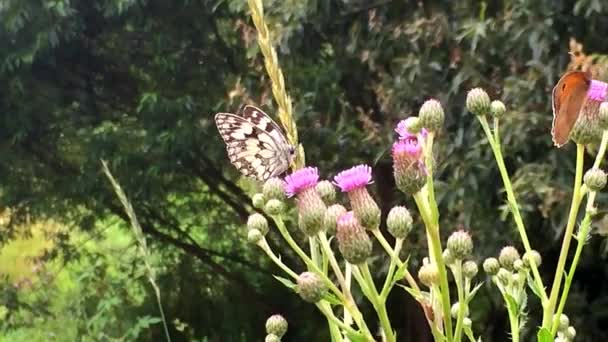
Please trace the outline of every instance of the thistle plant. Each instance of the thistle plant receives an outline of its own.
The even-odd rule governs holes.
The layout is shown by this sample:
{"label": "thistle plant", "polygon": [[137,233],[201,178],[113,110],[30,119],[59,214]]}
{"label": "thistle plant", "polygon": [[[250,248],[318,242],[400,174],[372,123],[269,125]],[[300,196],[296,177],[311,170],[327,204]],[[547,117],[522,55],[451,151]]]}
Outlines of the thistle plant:
{"label": "thistle plant", "polygon": [[[284,263],[266,241],[269,224],[262,214],[252,214],[248,221],[247,240],[261,249],[285,274],[276,278],[306,301],[314,305],[326,319],[331,341],[399,341],[387,311],[386,300],[397,284],[413,297],[421,306],[435,341],[477,341],[474,332],[470,304],[481,285],[475,282],[480,267],[475,260],[473,240],[467,229],[457,228],[448,237],[444,248],[440,234],[439,211],[434,189],[434,141],[444,122],[444,109],[439,101],[430,99],[421,106],[418,116],[403,118],[395,127],[396,137],[392,147],[393,175],[397,189],[403,194],[400,203],[411,197],[416,206],[409,208],[399,203],[387,213],[386,230],[394,239],[393,245],[385,238],[385,230],[381,223],[382,213],[369,188],[373,181],[373,169],[367,164],[357,165],[337,173],[329,169],[326,174],[335,174],[332,180],[322,178],[317,167],[304,165],[304,150],[300,144],[293,172],[282,178],[272,178],[266,181],[261,192],[252,196],[253,206],[264,211],[287,244],[303,262],[305,269],[296,269]],[[582,250],[588,237],[592,219],[597,211],[594,205],[597,194],[606,184],[606,174],[599,168],[608,144],[608,104],[602,102],[606,96],[606,85],[594,81],[588,95],[589,105],[573,126],[570,137],[577,145],[576,172],[570,213],[552,286],[547,289],[540,275],[541,255],[531,246],[503,155],[499,128],[501,119],[508,114],[505,104],[498,100],[492,100],[482,88],[471,89],[466,98],[466,107],[479,121],[493,153],[503,184],[509,209],[520,237],[521,251],[513,246],[506,246],[494,257],[486,258],[481,266],[504,300],[509,318],[511,340],[519,341],[522,327],[527,320],[528,288],[538,299],[543,309],[543,319],[537,335],[538,341],[573,341],[576,333],[563,311]],[[253,21],[258,31],[258,40],[272,85],[272,91],[279,108],[279,116],[291,144],[297,145],[297,131],[283,77],[264,17],[261,0],[248,0]],[[414,277],[410,272],[402,246],[413,229],[425,229],[427,253]],[[389,259],[388,273],[381,280],[371,272],[369,264],[373,249],[377,243]],[[271,317],[267,326],[267,341],[280,341],[286,329],[286,321]],[[583,154],[586,145],[601,140],[594,166],[584,173]],[[375,317],[364,317],[359,306],[368,304],[355,301],[352,292],[356,286],[375,311]],[[574,230],[579,209],[586,196],[585,216],[575,235]],[[573,236],[577,244],[568,272],[565,267]],[[289,218],[293,206],[297,215],[297,224],[288,227]],[[293,237],[295,233],[305,237],[304,242]],[[413,222],[422,222],[421,228]]]}

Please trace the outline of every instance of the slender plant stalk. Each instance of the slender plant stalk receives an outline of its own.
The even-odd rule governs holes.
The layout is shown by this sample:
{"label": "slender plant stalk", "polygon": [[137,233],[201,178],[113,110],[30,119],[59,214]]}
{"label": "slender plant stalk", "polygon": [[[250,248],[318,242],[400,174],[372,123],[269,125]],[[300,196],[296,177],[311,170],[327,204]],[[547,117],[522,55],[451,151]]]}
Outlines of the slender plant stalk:
{"label": "slender plant stalk", "polygon": [[106,162],[103,160],[101,161],[103,171],[111,183],[116,194],[124,208],[130,220],[132,230],[137,240],[144,264],[147,271],[147,277],[154,290],[159,310],[163,324],[164,331],[167,341],[171,341],[171,340],[165,315],[162,304],[161,294],[156,282],[156,274],[150,262],[150,255],[143,231],[136,216],[135,212],[125,193],[119,184],[115,179],[109,169]]}
{"label": "slender plant stalk", "polygon": [[[558,327],[558,323],[557,321],[563,312],[568,296],[572,281],[582,253],[582,250],[586,243],[591,225],[591,219],[595,211],[594,205],[597,192],[591,191],[588,194],[586,206],[585,215],[580,225],[579,231],[576,238],[577,242],[577,247],[571,264],[564,283],[564,288],[561,295],[557,310],[554,316],[555,318],[551,331],[553,336],[556,334]],[[606,148],[608,145],[608,131],[604,131],[603,134],[601,143],[592,168],[599,168],[606,152]]]}
{"label": "slender plant stalk", "polygon": [[[332,341],[340,341],[342,340],[340,332],[335,322],[332,318],[336,318],[335,317],[332,310],[330,304],[326,301],[322,301],[315,304],[318,308],[324,315],[328,319],[328,323],[331,337],[332,337]],[[257,244],[267,255],[270,259],[286,273],[292,278],[297,281],[299,275],[282,262],[280,258],[274,253],[268,244],[265,238],[262,238]]]}
{"label": "slender plant stalk", "polygon": [[296,280],[298,279],[298,274],[293,271],[293,270],[283,263],[279,257],[272,251],[265,238],[262,238],[257,244],[267,255],[271,260],[293,279]]}
{"label": "slender plant stalk", "polygon": [[[529,255],[532,249],[528,239],[525,226],[522,219],[509,176],[503,158],[500,145],[500,141],[497,137],[495,141],[485,116],[477,116],[489,142],[496,160],[506,193],[508,203],[525,250]],[[546,308],[548,300],[540,274],[538,270],[538,266],[532,263],[531,266],[534,282],[541,297],[541,305]],[[498,128],[498,124],[496,122],[494,127]],[[496,137],[498,135],[497,130]]]}
{"label": "slender plant stalk", "polygon": [[[397,239],[396,244],[394,249],[392,248],[379,229],[375,229],[371,232],[376,238],[387,253],[391,258],[391,263],[389,266],[389,272],[392,265],[394,270],[394,266],[401,267],[403,266],[403,262],[399,258],[399,252],[401,248],[403,243],[403,239]],[[406,268],[404,271],[404,277],[410,287],[414,291],[416,295],[420,295],[420,290],[414,278]],[[389,278],[387,276],[387,281],[390,282]],[[384,285],[383,287],[383,293],[384,291]]]}
{"label": "slender plant stalk", "polygon": [[387,342],[396,342],[396,337],[392,328],[386,309],[386,304],[380,296],[374,283],[373,278],[370,271],[367,263],[364,263],[357,266],[357,267],[361,273],[363,279],[362,280],[366,285],[367,289],[369,290],[368,297],[377,314],[385,337]]}
{"label": "slender plant stalk", "polygon": [[430,259],[436,264],[439,273],[441,300],[445,333],[448,341],[453,341],[452,324],[450,310],[451,306],[446,266],[443,260],[439,226],[439,212],[434,193],[433,168],[433,150],[434,132],[429,132],[426,139],[426,145],[424,150],[425,160],[425,166],[427,170],[427,182],[425,186],[421,191],[414,195],[414,198],[423,218],[426,228]]}
{"label": "slender plant stalk", "polygon": [[[327,302],[323,303],[327,305],[321,305],[321,303],[318,303],[317,306],[322,313],[334,324],[350,334],[357,335],[361,335],[361,334],[348,325],[345,324],[336,317]],[[341,338],[338,333],[338,341],[339,341],[343,338]],[[333,339],[333,334],[332,337]]]}
{"label": "slender plant stalk", "polygon": [[331,292],[335,294],[344,305],[345,309],[349,311],[358,327],[359,327],[368,338],[373,338],[365,322],[361,313],[352,297],[348,298],[344,295],[326,275],[299,246],[291,236],[287,229],[283,220],[280,216],[271,216],[276,225],[280,233],[289,245],[296,253],[303,260],[310,270],[317,274],[324,282],[328,287]]}
{"label": "slender plant stalk", "polygon": [[[272,84],[272,92],[279,109],[279,118],[286,132],[287,137],[290,143],[294,146],[298,146],[298,136],[297,127],[293,115],[291,99],[286,91],[284,77],[278,61],[277,54],[272,44],[269,30],[264,17],[264,10],[262,0],[247,0],[253,22],[257,30],[258,36],[258,44],[264,57],[265,67]],[[296,169],[302,168],[305,164],[303,147],[299,146],[296,152],[296,156],[294,163]]]}
{"label": "slender plant stalk", "polygon": [[584,145],[577,144],[577,149],[576,166],[573,195],[567,225],[564,234],[564,238],[562,244],[551,291],[548,304],[544,309],[543,316],[543,327],[552,330],[553,313],[556,305],[565,268],[566,261],[575,226],[576,226],[576,219],[582,199],[583,195],[581,191],[583,172]]}
{"label": "slender plant stalk", "polygon": [[433,216],[429,205],[423,195],[421,191],[413,195],[413,196],[421,215],[426,228],[429,252],[431,259],[436,265],[438,270],[440,283],[441,304],[442,308],[445,333],[448,341],[452,341],[453,340],[450,310],[451,305],[449,291],[449,285],[447,279],[447,273],[442,255],[442,250],[440,241],[439,228],[438,223]]}
{"label": "slender plant stalk", "polygon": [[452,267],[454,278],[457,286],[458,304],[458,309],[456,325],[454,336],[454,341],[459,342],[461,341],[462,337],[463,320],[464,320],[466,306],[465,299],[465,287],[462,270],[462,260],[457,260]]}

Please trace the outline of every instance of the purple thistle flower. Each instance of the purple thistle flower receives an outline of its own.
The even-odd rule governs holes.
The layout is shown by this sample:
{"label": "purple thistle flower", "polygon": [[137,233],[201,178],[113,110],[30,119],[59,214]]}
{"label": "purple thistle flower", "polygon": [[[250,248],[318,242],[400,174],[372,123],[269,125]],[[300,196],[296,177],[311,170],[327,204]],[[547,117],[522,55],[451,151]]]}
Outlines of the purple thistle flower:
{"label": "purple thistle flower", "polygon": [[372,176],[371,175],[371,167],[367,165],[362,164],[343,171],[337,174],[334,178],[334,183],[340,188],[342,192],[349,192],[353,190],[361,188],[371,183]]}
{"label": "purple thistle flower", "polygon": [[323,227],[323,220],[327,209],[316,189],[319,178],[318,169],[315,167],[307,167],[296,171],[285,177],[285,191],[288,197],[297,196],[298,218],[298,223],[301,230],[308,236],[312,236],[318,233]]}
{"label": "purple thistle flower", "polygon": [[286,193],[288,197],[292,197],[302,191],[309,188],[314,187],[317,185],[319,177],[318,170],[316,167],[305,167],[307,168],[300,169],[285,177],[285,184],[284,188]]}
{"label": "purple thistle flower", "polygon": [[607,83],[596,80],[592,80],[587,94],[587,97],[593,100],[598,101],[605,101],[607,92],[608,88],[608,84]]}
{"label": "purple thistle flower", "polygon": [[413,159],[420,159],[422,152],[422,147],[419,141],[416,137],[409,137],[411,138],[403,139],[398,141],[393,144],[392,151],[393,157],[403,154],[408,156]]}
{"label": "purple thistle flower", "polygon": [[[399,135],[399,139],[406,139],[417,136],[417,134],[412,132],[413,131],[409,128],[419,119],[415,117],[409,117],[400,121],[397,125],[395,130]],[[423,127],[420,132],[422,137],[427,137],[428,131]]]}
{"label": "purple thistle flower", "polygon": [[342,192],[347,192],[349,197],[350,203],[356,217],[361,223],[365,227],[369,229],[376,229],[380,222],[380,209],[367,190],[365,186],[371,183],[372,177],[372,171],[370,166],[366,165],[359,165],[341,172],[334,177],[334,183],[340,188]]}

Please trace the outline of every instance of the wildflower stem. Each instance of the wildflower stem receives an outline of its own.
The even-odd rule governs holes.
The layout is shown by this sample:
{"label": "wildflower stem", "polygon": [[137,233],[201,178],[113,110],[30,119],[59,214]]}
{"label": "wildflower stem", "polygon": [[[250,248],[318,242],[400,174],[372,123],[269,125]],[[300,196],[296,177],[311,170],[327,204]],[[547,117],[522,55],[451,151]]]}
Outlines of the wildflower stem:
{"label": "wildflower stem", "polygon": [[[389,276],[391,273],[391,266],[394,273],[395,266],[399,267],[403,267],[403,262],[400,260],[399,255],[403,242],[403,239],[397,239],[395,244],[395,248],[393,249],[385,238],[382,233],[379,229],[375,229],[371,231],[373,234],[387,253],[391,258],[391,263],[389,266],[389,272],[382,290],[381,295],[385,297],[388,296],[388,291],[390,291],[390,284],[392,280]],[[420,290],[414,278],[406,268],[404,271],[404,277],[410,287],[414,290],[416,294],[420,294]]]}
{"label": "wildflower stem", "polygon": [[[566,303],[570,288],[579,260],[583,248],[586,243],[591,225],[591,219],[595,211],[594,204],[597,192],[591,191],[588,194],[585,215],[581,223],[576,237],[577,243],[577,247],[568,273],[567,274],[557,310],[554,316],[556,320],[553,324],[551,331],[554,336],[558,328],[558,323],[557,321],[563,312]],[[606,148],[608,145],[608,131],[604,131],[603,134],[601,143],[593,165],[594,168],[599,168],[606,152]]]}
{"label": "wildflower stem", "polygon": [[[496,160],[506,193],[508,203],[525,250],[529,255],[532,249],[528,239],[525,226],[523,222],[508,173],[504,161],[501,150],[500,142],[499,138],[494,139],[485,115],[477,116],[489,142]],[[531,266],[534,282],[540,296],[542,306],[546,307],[548,299],[537,265],[532,262]]]}
{"label": "wildflower stem", "polygon": [[565,265],[576,222],[576,218],[582,201],[583,194],[581,191],[584,162],[584,145],[577,143],[577,149],[576,166],[573,195],[567,225],[564,234],[564,238],[562,244],[551,291],[548,305],[544,306],[542,327],[552,330],[551,324],[552,324],[554,310],[557,302],[563,275],[565,270]]}
{"label": "wildflower stem", "polygon": [[458,309],[456,325],[454,336],[454,341],[458,342],[461,341],[462,335],[462,328],[465,312],[466,307],[465,298],[465,291],[464,289],[465,285],[463,281],[462,264],[462,260],[456,260],[451,268],[457,286],[458,304]]}
{"label": "wildflower stem", "polygon": [[309,237],[309,245],[311,258],[314,264],[321,268],[322,266],[321,254],[320,256],[317,240],[313,237]]}
{"label": "wildflower stem", "polygon": [[433,217],[437,220],[439,219],[439,213],[435,198],[433,174],[433,150],[434,136],[435,132],[429,132],[425,141],[426,146],[424,150],[425,158],[425,166],[427,170],[427,189],[430,207],[431,208]]}
{"label": "wildflower stem", "polygon": [[358,327],[360,328],[367,337],[372,338],[371,333],[366,325],[362,315],[352,297],[346,297],[327,276],[297,244],[288,231],[283,220],[280,216],[271,216],[281,234],[288,244],[305,263],[309,269],[318,275],[327,285],[331,292],[333,292],[343,304],[345,309],[349,311]]}
{"label": "wildflower stem", "polygon": [[296,280],[298,279],[298,274],[293,271],[293,270],[283,263],[279,257],[272,251],[265,238],[262,238],[257,244],[268,256],[271,260],[293,279]]}
{"label": "wildflower stem", "polygon": [[374,283],[373,278],[370,271],[367,263],[364,263],[357,266],[361,273],[363,279],[362,280],[366,285],[369,291],[368,294],[368,298],[372,304],[378,316],[385,338],[385,342],[395,342],[396,338],[392,329],[390,321],[386,309],[385,300],[380,296]]}
{"label": "wildflower stem", "polygon": [[441,244],[439,230],[438,218],[432,216],[432,212],[426,199],[422,194],[422,190],[413,196],[425,224],[429,246],[429,252],[433,261],[436,265],[439,273],[441,300],[444,324],[444,328],[448,342],[453,341],[451,316],[450,315],[450,309],[451,305],[449,291],[449,286],[447,278],[447,273],[444,261],[443,261]]}
{"label": "wildflower stem", "polygon": [[[582,250],[586,242],[591,225],[592,209],[587,211],[584,218],[581,223],[576,239],[577,241],[577,247],[568,273],[564,282],[564,287],[557,310],[554,315],[555,319],[553,323],[551,331],[552,335],[555,335],[559,326],[559,318],[563,312],[566,303],[570,288]],[[588,199],[588,203],[594,203],[596,192],[590,192]]]}
{"label": "wildflower stem", "polygon": [[[342,329],[349,334],[356,335],[361,335],[361,334],[348,325],[345,324],[337,318],[331,309],[329,303],[325,302],[317,303],[317,306],[322,313],[334,324]],[[338,334],[337,338],[332,335],[332,340],[334,337],[338,341],[342,340],[341,336]]]}

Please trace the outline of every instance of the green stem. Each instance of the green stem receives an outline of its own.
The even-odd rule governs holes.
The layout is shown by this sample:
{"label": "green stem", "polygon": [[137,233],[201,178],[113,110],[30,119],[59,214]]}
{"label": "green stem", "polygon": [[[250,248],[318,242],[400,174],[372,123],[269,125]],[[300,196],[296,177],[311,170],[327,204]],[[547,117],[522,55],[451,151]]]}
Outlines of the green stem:
{"label": "green stem", "polygon": [[383,301],[379,294],[375,285],[370,271],[367,263],[364,263],[357,266],[360,271],[364,281],[370,293],[369,299],[373,306],[378,316],[385,337],[387,342],[396,342],[396,337],[392,328],[386,309],[385,301]]}
{"label": "green stem", "polygon": [[459,306],[458,311],[455,331],[454,336],[454,341],[458,342],[461,341],[462,335],[462,330],[465,311],[466,307],[464,286],[463,282],[462,265],[462,260],[457,260],[452,267],[454,278],[457,286],[458,304]]}
{"label": "green stem", "polygon": [[427,189],[429,201],[431,205],[432,214],[438,221],[439,215],[438,207],[435,200],[434,183],[433,176],[434,178],[433,159],[433,154],[434,132],[429,132],[426,139],[426,144],[424,152],[425,154],[425,165],[427,172]]}
{"label": "green stem", "polygon": [[512,311],[507,304],[511,333],[512,342],[519,342],[519,322],[518,318],[516,314],[512,312]]}
{"label": "green stem", "polygon": [[297,244],[288,231],[281,216],[271,216],[282,236],[293,250],[298,254],[308,267],[312,271],[320,277],[328,287],[330,291],[334,293],[343,304],[345,309],[348,310],[357,325],[368,338],[373,338],[365,322],[361,313],[352,297],[348,298],[343,294],[327,276]]}
{"label": "green stem", "polygon": [[[392,287],[394,274],[397,267],[397,260],[401,261],[396,258],[391,258],[391,261],[389,267],[382,289],[379,296],[385,300],[389,293]],[[403,244],[403,239],[396,239],[394,251],[397,256]]]}
{"label": "green stem", "polygon": [[571,206],[562,244],[551,291],[548,305],[544,307],[543,316],[543,327],[552,330],[553,313],[556,305],[560,289],[566,261],[576,222],[576,219],[582,199],[581,187],[582,183],[583,171],[584,145],[577,144],[577,153],[575,178]]}
{"label": "green stem", "polygon": [[[322,313],[327,317],[329,321],[333,323],[334,325],[339,327],[350,334],[361,335],[351,327],[345,324],[336,317],[331,309],[329,303],[325,302],[317,303],[317,306]],[[338,333],[336,338],[337,342],[343,340],[339,332]],[[332,333],[332,340],[334,337]]]}
{"label": "green stem", "polygon": [[[403,263],[399,257],[399,252],[401,248],[403,243],[403,239],[396,239],[395,249],[392,248],[379,229],[375,229],[370,232],[374,235],[386,252],[391,258],[391,263],[389,267],[389,273],[390,271],[390,267],[393,266],[402,267]],[[407,269],[405,269],[404,277],[410,287],[414,290],[416,294],[420,294],[420,290],[417,283],[413,277]],[[387,275],[387,279],[383,287],[381,296],[386,296],[389,294],[384,291],[390,291],[390,288],[385,290],[388,281],[389,285],[392,279],[390,279]]]}
{"label": "green stem", "polygon": [[309,245],[311,258],[312,260],[317,266],[322,267],[322,263],[321,254],[320,256],[317,240],[313,237],[309,237]]}
{"label": "green stem", "polygon": [[[553,336],[555,335],[559,326],[559,318],[563,312],[567,299],[573,278],[584,246],[586,242],[591,224],[591,211],[587,211],[586,215],[581,223],[579,231],[577,235],[577,247],[568,273],[566,277],[564,287],[557,310],[554,316],[555,320],[552,327],[551,332]],[[589,199],[593,202],[596,194],[595,192],[590,192]]]}
{"label": "green stem", "polygon": [[[525,250],[529,255],[531,252],[531,246],[528,239],[524,223],[523,222],[508,173],[505,165],[501,150],[499,138],[495,140],[489,127],[487,120],[485,116],[477,116],[489,142],[496,160],[506,193],[507,193],[507,200]],[[538,270],[538,266],[532,263],[531,266],[534,282],[541,297],[541,303],[543,307],[546,307],[547,301],[547,296],[545,292],[543,283]]]}
{"label": "green stem", "polygon": [[262,238],[257,244],[267,255],[268,257],[288,275],[295,280],[299,279],[298,278],[298,274],[293,271],[293,270],[283,263],[279,257],[272,251],[265,238]]}
{"label": "green stem", "polygon": [[447,339],[450,342],[453,340],[452,329],[452,325],[450,313],[450,309],[451,305],[449,291],[449,285],[447,279],[447,273],[444,261],[442,255],[442,250],[439,232],[438,222],[434,218],[425,199],[420,192],[413,195],[413,196],[423,219],[426,229],[429,245],[429,250],[432,260],[436,263],[439,275],[442,310],[443,313],[444,327]]}

